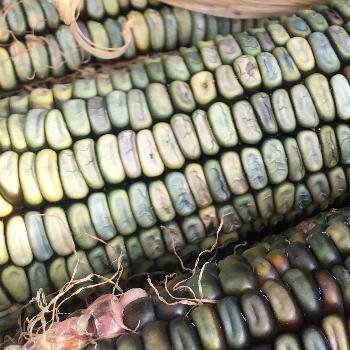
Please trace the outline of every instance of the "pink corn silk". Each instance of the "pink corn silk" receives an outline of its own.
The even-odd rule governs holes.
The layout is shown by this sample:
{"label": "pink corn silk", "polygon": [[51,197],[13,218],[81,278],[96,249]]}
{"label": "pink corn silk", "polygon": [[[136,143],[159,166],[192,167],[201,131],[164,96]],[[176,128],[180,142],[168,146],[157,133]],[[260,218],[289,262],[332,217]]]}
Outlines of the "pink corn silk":
{"label": "pink corn silk", "polygon": [[78,350],[88,344],[90,340],[90,336],[86,335],[79,334],[78,329],[78,317],[72,317],[60,322],[53,324],[53,326],[42,334],[35,337],[33,341],[29,341],[23,346],[23,350]]}
{"label": "pink corn silk", "polygon": [[105,338],[113,338],[123,333],[123,321],[122,317],[123,313],[123,308],[118,299],[113,295],[104,295],[95,300],[95,302],[88,307],[79,318],[78,323],[78,330],[81,335],[87,330],[92,333],[92,337],[96,339]]}
{"label": "pink corn silk", "polygon": [[87,308],[79,318],[79,330],[82,335],[82,331],[88,329],[89,322],[92,320],[94,324],[95,331],[94,338],[97,339],[105,338],[103,339],[114,338],[124,333],[125,333],[125,327],[123,321],[124,308],[130,303],[137,299],[138,299],[148,295],[143,289],[135,288],[124,293],[119,299],[115,296],[111,294],[102,296],[95,300],[95,302]]}
{"label": "pink corn silk", "polygon": [[115,338],[125,333],[126,330],[123,321],[123,315],[125,307],[132,302],[147,295],[146,291],[139,288],[135,288],[126,292],[118,299],[115,295],[111,294],[102,295],[98,298],[86,309],[82,313],[79,317],[75,317],[69,318],[61,322],[56,323],[43,334],[36,336],[32,341],[28,341],[23,347],[14,345],[5,349],[8,350],[79,350],[88,344],[99,339],[108,339]]}

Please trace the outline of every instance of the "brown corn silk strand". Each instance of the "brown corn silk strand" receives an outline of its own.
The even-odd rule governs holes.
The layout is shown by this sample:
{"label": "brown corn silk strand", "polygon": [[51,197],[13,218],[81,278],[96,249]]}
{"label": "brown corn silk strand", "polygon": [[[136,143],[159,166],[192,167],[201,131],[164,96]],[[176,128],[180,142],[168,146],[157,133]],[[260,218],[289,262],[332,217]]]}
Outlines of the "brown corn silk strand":
{"label": "brown corn silk strand", "polygon": [[289,14],[300,8],[325,3],[321,0],[264,0],[266,1],[258,0],[182,0],[159,0],[162,2],[170,5],[184,8],[188,10],[200,12],[215,16],[224,17],[239,18],[244,19],[261,18]]}
{"label": "brown corn silk strand", "polygon": [[53,5],[56,7],[61,19],[70,29],[75,39],[81,48],[88,52],[96,57],[108,60],[117,58],[123,55],[126,51],[129,45],[132,38],[131,28],[132,24],[130,21],[127,22],[123,30],[123,36],[125,44],[121,47],[117,48],[111,48],[100,46],[94,43],[85,36],[80,29],[77,23],[77,18],[79,14],[79,10],[80,0],[53,0]]}

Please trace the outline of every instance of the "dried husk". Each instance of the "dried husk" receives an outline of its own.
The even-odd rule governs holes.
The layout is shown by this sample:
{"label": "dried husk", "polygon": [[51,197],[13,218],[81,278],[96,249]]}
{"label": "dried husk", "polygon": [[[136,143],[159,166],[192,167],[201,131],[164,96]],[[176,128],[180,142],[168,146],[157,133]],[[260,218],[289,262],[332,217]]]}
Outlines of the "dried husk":
{"label": "dried husk", "polygon": [[180,7],[190,10],[201,12],[212,15],[217,16],[247,19],[280,16],[290,14],[301,8],[309,7],[313,5],[325,3],[321,0],[291,0],[287,1],[279,0],[212,0],[161,0],[160,1],[169,5]]}

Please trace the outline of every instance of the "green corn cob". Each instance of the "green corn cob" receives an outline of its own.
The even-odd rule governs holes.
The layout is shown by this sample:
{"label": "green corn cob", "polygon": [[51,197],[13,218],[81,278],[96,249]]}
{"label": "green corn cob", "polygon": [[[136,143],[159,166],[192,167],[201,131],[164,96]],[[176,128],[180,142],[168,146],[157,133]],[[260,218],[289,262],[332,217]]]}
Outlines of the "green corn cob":
{"label": "green corn cob", "polygon": [[[284,79],[299,79],[296,67],[291,67],[290,59],[284,50],[275,46],[287,46],[302,73],[312,69],[313,63],[311,49],[305,40],[310,42],[315,55],[320,57],[321,61],[316,63],[325,71],[334,69],[336,62],[332,62],[332,50],[323,34],[329,37],[336,35],[340,45],[345,45],[346,33],[339,32],[334,26],[344,25],[347,29],[347,24],[340,16],[346,17],[346,7],[339,5],[337,1],[330,2],[329,7],[324,6],[313,10],[302,10],[296,15],[276,20],[247,20],[242,26],[242,21],[222,19],[190,12],[185,10],[163,6],[155,2],[142,1],[142,3],[119,4],[117,0],[91,0],[81,10],[81,18],[78,24],[83,33],[100,46],[120,47],[123,43],[122,30],[127,19],[134,22],[132,42],[124,55],[127,59],[135,57],[141,53],[154,51],[156,52],[174,50],[182,46],[188,47],[204,40],[213,40],[219,35],[234,34],[243,53],[255,56],[262,52],[273,52],[281,65],[285,65],[284,70],[292,70]],[[25,0],[10,8],[6,16],[7,21],[0,19],[0,40],[5,43],[10,40],[9,30],[18,36],[31,32],[41,34],[36,38],[30,36],[18,41],[14,41],[0,50],[1,73],[0,86],[2,90],[10,90],[16,87],[19,82],[26,82],[34,77],[43,78],[50,76],[62,76],[67,70],[75,70],[86,61],[90,60],[92,56],[79,49],[68,27],[60,23],[56,9],[46,0]],[[216,64],[212,47],[206,45],[200,49],[213,61],[209,64],[214,68]],[[309,65],[303,63],[304,58]],[[319,46],[323,48],[316,52]]]}
{"label": "green corn cob", "polygon": [[[120,1],[116,0],[83,0],[81,6],[78,24],[80,29],[92,42],[104,47],[119,47],[123,45],[123,38],[122,33],[127,20],[133,21],[132,36],[132,41],[124,55],[127,59],[135,57],[141,53],[154,51],[156,52],[173,50],[180,46],[189,46],[196,43],[200,40],[210,40],[215,38],[217,34],[225,35],[242,30],[242,20],[229,20],[198,14],[193,14],[186,10],[164,6],[157,1],[147,0]],[[78,68],[85,62],[91,60],[91,55],[80,50],[68,27],[61,22],[54,6],[47,0],[5,0],[0,8],[5,14],[0,16],[0,42],[3,46],[0,51],[0,70],[1,74],[0,85],[1,90],[12,90],[21,82],[27,82],[34,77],[42,79],[51,76],[63,76],[67,70],[74,70]],[[255,26],[255,21],[251,21],[251,26]],[[13,40],[14,35],[20,40]]]}
{"label": "green corn cob", "polygon": [[[181,275],[167,283],[167,291],[161,286],[157,287],[159,295],[170,304],[164,304],[153,291],[146,297],[136,300],[126,307],[123,317],[124,324],[130,329],[136,330],[120,337],[116,341],[101,341],[93,345],[99,349],[110,349],[127,350],[149,349],[156,344],[161,349],[174,349],[178,350],[193,349],[284,349],[285,347],[295,349],[328,349],[330,345],[334,348],[345,349],[349,347],[349,325],[348,312],[350,307],[349,280],[349,255],[350,251],[349,208],[344,208],[334,213],[322,214],[280,235],[267,237],[251,247],[239,250],[216,263],[212,262],[206,263],[191,276]],[[25,272],[12,266],[4,269],[1,275],[2,288],[14,298],[22,297],[26,289],[29,295],[29,283],[33,283],[40,269],[38,264],[33,279],[24,283]],[[191,307],[185,304],[172,302],[187,298],[198,302],[198,306]],[[10,276],[18,278],[16,283],[24,287],[21,291],[10,283]],[[11,305],[8,295],[2,292],[3,304]],[[11,320],[9,316],[2,319],[4,325]],[[57,273],[62,266],[53,262]],[[172,290],[176,282],[177,288]]]}

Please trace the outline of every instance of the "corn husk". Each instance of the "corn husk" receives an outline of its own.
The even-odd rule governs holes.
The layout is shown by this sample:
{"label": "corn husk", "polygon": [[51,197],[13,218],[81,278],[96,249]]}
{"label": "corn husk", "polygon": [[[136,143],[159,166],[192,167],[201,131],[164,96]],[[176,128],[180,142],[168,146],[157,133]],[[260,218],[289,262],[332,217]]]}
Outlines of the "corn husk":
{"label": "corn husk", "polygon": [[258,0],[160,0],[164,3],[170,5],[184,8],[190,10],[201,12],[212,15],[217,16],[236,18],[254,18],[271,17],[290,14],[301,8],[309,7],[313,5],[325,3],[321,0],[290,0],[286,1],[280,0],[264,0],[266,1]]}

